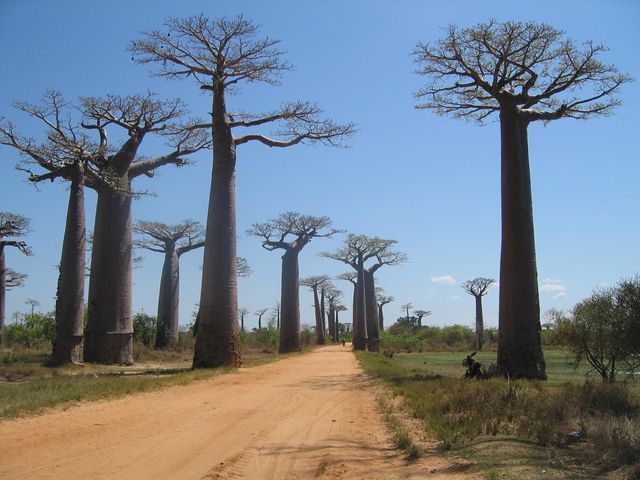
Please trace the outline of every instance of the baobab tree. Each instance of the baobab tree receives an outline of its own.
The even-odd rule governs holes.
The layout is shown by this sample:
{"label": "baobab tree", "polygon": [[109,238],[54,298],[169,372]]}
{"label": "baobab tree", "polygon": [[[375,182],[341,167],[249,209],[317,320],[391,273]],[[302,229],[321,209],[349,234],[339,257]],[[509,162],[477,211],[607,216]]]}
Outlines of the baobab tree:
{"label": "baobab tree", "polygon": [[276,329],[280,329],[281,306],[280,302],[276,302],[276,304],[272,311],[276,318]]}
{"label": "baobab tree", "polygon": [[427,84],[415,94],[419,102],[417,108],[433,109],[437,114],[476,120],[481,123],[494,113],[500,117],[501,161],[502,235],[500,269],[499,330],[497,365],[499,372],[515,377],[546,379],[545,366],[540,339],[540,320],[527,131],[529,124],[538,121],[548,122],[562,118],[586,119],[593,116],[610,114],[621,101],[616,97],[619,87],[632,79],[613,66],[602,63],[597,57],[607,49],[590,41],[578,46],[557,29],[546,24],[490,21],[470,28],[449,27],[444,37],[434,44],[419,43],[414,51],[419,74],[427,78]]}
{"label": "baobab tree", "polygon": [[15,270],[6,267],[5,272],[6,291],[10,291],[11,289],[16,288],[24,287],[24,283],[27,275],[23,273],[14,271]]}
{"label": "baobab tree", "polygon": [[[105,156],[104,144],[92,141],[79,124],[76,107],[66,102],[62,93],[47,89],[38,105],[20,101],[14,104],[17,109],[37,120],[44,128],[45,142],[39,143],[29,137],[19,134],[11,122],[0,124],[0,143],[15,149],[21,154],[21,160],[16,168],[28,173],[28,179],[34,184],[47,180],[52,182],[59,178],[69,182],[69,198],[63,240],[56,298],[55,319],[55,332],[51,362],[55,364],[69,363],[81,363],[83,359],[83,332],[86,231],[84,196],[85,184],[97,190],[99,184],[110,182],[99,173],[99,169],[96,165]],[[33,168],[38,168],[40,172],[34,172]]]}
{"label": "baobab tree", "polygon": [[336,334],[336,306],[339,300],[342,295],[342,291],[339,290],[334,287],[332,287],[325,290],[325,295],[328,301],[329,305],[328,312],[327,312],[329,335],[332,341],[336,342],[337,335]]}
{"label": "baobab tree", "polygon": [[357,283],[358,273],[354,271],[351,271],[340,274],[336,277],[337,279],[347,281],[353,285],[352,311],[352,326],[356,324],[356,312],[357,308],[358,294]]}
{"label": "baobab tree", "polygon": [[262,325],[261,321],[262,317],[266,312],[268,309],[269,308],[265,308],[255,312],[255,315],[258,316],[258,329],[262,329]]}
{"label": "baobab tree", "polygon": [[[81,99],[81,109],[84,117],[83,128],[98,131],[101,146],[105,154],[97,164],[103,177],[109,178],[110,183],[98,185],[95,224],[93,234],[90,278],[88,300],[88,316],[85,337],[85,359],[101,363],[129,364],[133,362],[132,351],[131,274],[132,267],[131,204],[133,196],[132,180],[143,175],[152,177],[155,170],[166,165],[182,166],[188,163],[185,156],[211,146],[206,132],[192,130],[178,123],[185,111],[184,104],[178,99],[164,101],[158,99],[151,93],[146,94],[123,97],[112,95],[103,98],[87,97]],[[167,139],[170,149],[166,154],[148,159],[140,158],[139,152],[142,142],[149,135],[158,135]],[[110,147],[107,142],[107,129],[113,126],[122,129],[128,138],[117,146]]]}
{"label": "baobab tree", "polygon": [[408,303],[403,305],[402,304],[401,309],[402,311],[406,311],[406,317],[407,325],[410,325],[410,317],[409,310],[414,307],[412,303]]}
{"label": "baobab tree", "polygon": [[[354,327],[354,349],[361,349],[367,348],[371,351],[379,351],[379,328],[378,309],[376,301],[374,273],[384,265],[396,265],[407,260],[405,255],[390,249],[397,241],[362,235],[349,234],[342,247],[334,253],[322,253],[327,257],[350,265],[358,274],[357,278]],[[375,263],[369,267],[365,266],[366,262],[375,258]]]}
{"label": "baobab tree", "polygon": [[[193,367],[239,366],[241,362],[237,329],[237,274],[234,259],[236,255],[236,209],[235,180],[236,148],[240,145],[258,142],[269,147],[288,147],[301,143],[319,143],[332,146],[341,146],[341,140],[354,132],[353,124],[339,125],[330,120],[321,118],[322,110],[312,103],[299,101],[287,103],[270,112],[258,114],[228,112],[227,97],[237,92],[243,83],[257,83],[278,84],[280,75],[291,68],[278,48],[278,40],[259,36],[259,28],[242,17],[211,19],[201,15],[178,19],[170,19],[164,22],[164,30],[154,30],[143,33],[143,39],[131,42],[130,49],[137,61],[142,64],[155,63],[160,67],[156,75],[167,78],[191,78],[203,90],[212,92],[211,120],[201,124],[198,128],[210,129],[213,140],[213,168],[207,220],[201,299],[201,328],[197,337]],[[261,127],[276,125],[279,138],[271,138],[261,133]],[[237,136],[232,132],[253,127],[257,130]]]}
{"label": "baobab tree", "polygon": [[325,275],[319,275],[315,276],[312,276],[300,279],[300,285],[310,288],[312,290],[314,298],[314,307],[316,330],[317,344],[322,345],[326,343],[324,327],[323,312],[322,314],[318,293],[319,289],[322,289],[325,284],[329,281],[329,277]]}
{"label": "baobab tree", "polygon": [[133,232],[148,237],[139,239],[135,242],[136,246],[150,251],[164,254],[164,260],[160,282],[155,343],[156,348],[174,347],[177,343],[179,331],[179,263],[181,255],[204,246],[204,230],[200,223],[194,220],[187,219],[178,224],[171,225],[160,222],[138,221],[133,226]]}
{"label": "baobab tree", "polygon": [[335,333],[334,340],[336,343],[340,342],[340,332],[341,330],[339,318],[339,312],[348,310],[346,309],[348,308],[340,303],[338,303],[335,307]]}
{"label": "baobab tree", "polygon": [[467,281],[461,286],[464,290],[475,298],[476,314],[475,320],[476,338],[476,348],[481,350],[484,343],[484,329],[482,305],[482,297],[487,294],[491,285],[495,283],[494,279],[482,277],[478,277]]}
{"label": "baobab tree", "polygon": [[40,306],[40,302],[38,300],[31,298],[27,298],[24,303],[32,308],[30,314],[33,315],[36,307]]}
{"label": "baobab tree", "polygon": [[383,307],[387,304],[392,302],[396,299],[392,296],[386,296],[383,289],[379,287],[376,287],[376,299],[378,307],[378,311],[379,329],[382,332],[384,329],[384,324]]}
{"label": "baobab tree", "polygon": [[250,313],[249,309],[245,308],[246,307],[242,307],[238,309],[238,310],[240,318],[240,324],[241,332],[245,332],[244,323],[244,319],[247,314]]}
{"label": "baobab tree", "polygon": [[5,324],[7,277],[8,270],[6,266],[5,255],[5,247],[12,247],[16,248],[22,253],[26,255],[31,255],[31,249],[24,240],[15,240],[15,238],[20,238],[26,236],[30,229],[30,220],[22,215],[8,212],[0,212],[0,330],[4,328]]}
{"label": "baobab tree", "polygon": [[431,312],[429,311],[419,309],[413,311],[414,316],[417,318],[418,322],[418,327],[422,327],[422,318],[431,315]]}
{"label": "baobab tree", "polygon": [[300,337],[299,277],[298,257],[303,248],[314,238],[329,238],[340,231],[331,227],[331,222],[328,217],[318,217],[300,214],[296,212],[287,212],[265,223],[254,223],[247,233],[261,238],[263,248],[270,251],[278,249],[285,250],[282,259],[281,290],[281,321],[279,353],[287,353],[301,350]]}

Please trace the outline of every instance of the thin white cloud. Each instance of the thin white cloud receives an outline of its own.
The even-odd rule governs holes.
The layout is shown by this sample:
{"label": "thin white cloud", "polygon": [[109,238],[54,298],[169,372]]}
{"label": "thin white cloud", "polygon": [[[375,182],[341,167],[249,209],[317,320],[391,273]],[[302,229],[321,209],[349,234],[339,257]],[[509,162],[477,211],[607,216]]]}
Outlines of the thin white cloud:
{"label": "thin white cloud", "polygon": [[562,283],[560,279],[545,279],[540,287],[540,292],[553,293],[552,300],[558,300],[567,297],[567,287]]}
{"label": "thin white cloud", "polygon": [[457,283],[457,282],[454,277],[453,277],[449,275],[445,275],[443,276],[439,276],[431,277],[430,279],[431,283],[435,284],[444,285],[452,285]]}

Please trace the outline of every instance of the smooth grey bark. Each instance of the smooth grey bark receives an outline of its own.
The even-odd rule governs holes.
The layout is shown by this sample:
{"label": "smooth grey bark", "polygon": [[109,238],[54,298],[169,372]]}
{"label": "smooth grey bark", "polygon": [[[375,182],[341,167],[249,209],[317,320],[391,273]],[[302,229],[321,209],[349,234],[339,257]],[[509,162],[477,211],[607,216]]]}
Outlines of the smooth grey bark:
{"label": "smooth grey bark", "polygon": [[279,353],[301,352],[300,333],[299,282],[299,275],[298,256],[301,248],[294,247],[286,249],[282,259],[281,296],[281,320]]}
{"label": "smooth grey bark", "polygon": [[4,247],[3,238],[4,237],[0,236],[0,331],[4,328],[5,324],[6,298],[6,291],[7,287],[6,280],[6,271],[7,273],[6,265]]}
{"label": "smooth grey bark", "polygon": [[322,334],[326,339],[326,325],[325,320],[326,312],[325,297],[326,299],[325,292],[327,286],[322,286],[321,289],[320,303],[321,323]]}
{"label": "smooth grey bark", "polygon": [[528,119],[520,113],[515,105],[502,105],[500,110],[501,150],[502,240],[500,266],[499,323],[497,366],[500,372],[513,378],[546,379],[545,366],[540,337],[540,312],[536,262],[533,216],[527,135]]}
{"label": "smooth grey bark", "polygon": [[226,106],[224,85],[220,82],[214,85],[212,124],[213,154],[213,168],[206,229],[206,242],[204,250],[202,282],[200,302],[200,322],[195,346],[193,368],[203,368],[223,366],[240,366],[242,362],[237,322],[238,314],[237,288],[236,205],[236,185],[235,181],[236,147],[229,123]]}
{"label": "smooth grey bark", "polygon": [[357,266],[357,280],[355,300],[354,304],[355,310],[354,314],[353,337],[353,346],[354,350],[367,350],[368,335],[366,317],[366,305],[365,276],[362,255],[359,254]]}
{"label": "smooth grey bark", "polygon": [[374,273],[375,271],[375,266],[368,269],[364,269],[364,276],[366,311],[367,343],[367,350],[373,352],[378,352],[380,349],[378,308],[376,299]]}
{"label": "smooth grey bark", "polygon": [[86,232],[85,205],[84,200],[84,176],[83,165],[81,161],[76,161],[71,167],[71,182],[59,273],[55,315],[55,334],[51,361],[55,364],[74,363],[78,364],[83,362],[83,337],[84,303]]}
{"label": "smooth grey bark", "polygon": [[178,340],[179,318],[179,257],[174,244],[169,244],[166,250],[161,277],[158,301],[157,326],[156,331],[155,347],[159,348],[174,347]]}
{"label": "smooth grey bark", "polygon": [[482,295],[477,295],[479,296],[475,296],[476,316],[476,323],[475,327],[476,331],[476,347],[479,351],[483,347],[484,343],[484,326],[483,322],[482,299]]}
{"label": "smooth grey bark", "polygon": [[316,325],[316,329],[317,345],[323,345],[326,343],[323,326],[323,322],[321,309],[319,300],[318,295],[318,286],[312,286],[312,289],[314,297],[314,309]]}
{"label": "smooth grey bark", "polygon": [[[98,194],[92,250],[88,306],[88,318],[85,336],[85,360],[105,364],[133,364],[133,335],[131,286],[132,270],[131,209],[131,194],[116,192],[108,188],[100,188]],[[130,192],[130,182],[127,173],[120,178],[120,185],[123,192]]]}

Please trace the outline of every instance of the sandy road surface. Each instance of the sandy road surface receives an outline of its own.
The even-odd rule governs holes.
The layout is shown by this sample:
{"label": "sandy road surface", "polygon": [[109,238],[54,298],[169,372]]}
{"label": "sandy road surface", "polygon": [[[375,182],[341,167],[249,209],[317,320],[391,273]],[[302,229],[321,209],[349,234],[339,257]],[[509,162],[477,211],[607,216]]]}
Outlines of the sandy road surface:
{"label": "sandy road surface", "polygon": [[0,422],[0,479],[210,479],[229,478],[268,479],[343,478],[383,479],[400,478],[456,478],[455,467],[442,458],[429,457],[408,465],[392,447],[376,408],[370,382],[363,374],[349,349],[339,346],[328,346],[305,355],[191,384],[116,400],[88,403],[34,417]]}

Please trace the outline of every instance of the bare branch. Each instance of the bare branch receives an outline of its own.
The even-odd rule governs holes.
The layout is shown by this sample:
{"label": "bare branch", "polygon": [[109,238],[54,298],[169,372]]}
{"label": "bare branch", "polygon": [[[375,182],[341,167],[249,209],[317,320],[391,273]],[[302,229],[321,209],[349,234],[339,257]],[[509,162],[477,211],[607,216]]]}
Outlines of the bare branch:
{"label": "bare branch", "polygon": [[307,215],[303,215],[296,212],[287,212],[265,223],[254,223],[247,233],[261,238],[263,247],[268,250],[282,249],[289,250],[300,250],[314,238],[326,237],[330,238],[335,234],[340,232],[340,230],[330,228],[331,222],[328,217],[318,217]]}

